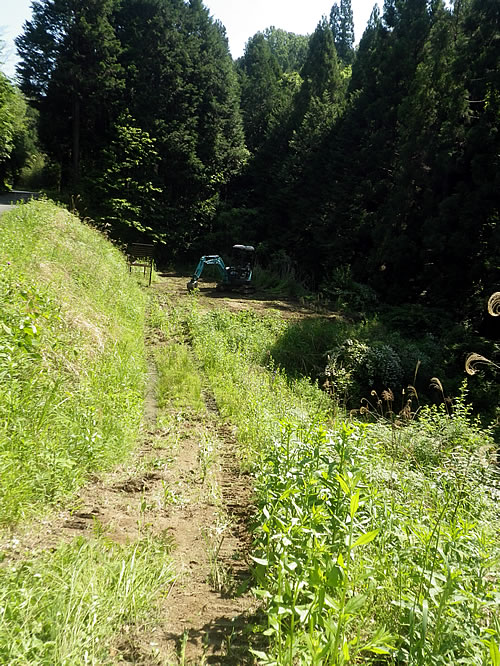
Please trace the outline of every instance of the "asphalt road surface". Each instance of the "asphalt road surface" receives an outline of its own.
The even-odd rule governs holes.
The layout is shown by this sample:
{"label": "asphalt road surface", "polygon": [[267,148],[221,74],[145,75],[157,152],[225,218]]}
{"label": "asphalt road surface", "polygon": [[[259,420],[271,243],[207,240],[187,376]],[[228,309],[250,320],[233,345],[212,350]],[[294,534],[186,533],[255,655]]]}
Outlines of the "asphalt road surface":
{"label": "asphalt road surface", "polygon": [[32,198],[36,198],[37,194],[33,192],[21,191],[12,191],[5,194],[0,194],[0,215],[4,212],[14,207],[15,203],[22,201],[26,201]]}

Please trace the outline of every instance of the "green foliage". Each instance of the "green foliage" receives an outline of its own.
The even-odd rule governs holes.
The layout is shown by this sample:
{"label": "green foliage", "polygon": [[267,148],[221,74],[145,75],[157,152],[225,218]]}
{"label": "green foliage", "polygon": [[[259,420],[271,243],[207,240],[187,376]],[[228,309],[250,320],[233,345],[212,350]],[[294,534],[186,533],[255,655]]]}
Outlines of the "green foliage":
{"label": "green foliage", "polygon": [[17,179],[20,169],[30,153],[34,152],[35,148],[33,138],[34,131],[32,119],[29,114],[25,100],[20,91],[12,85],[2,72],[0,72],[0,190],[10,187]]}
{"label": "green foliage", "polygon": [[373,310],[377,303],[377,297],[376,293],[370,286],[360,283],[353,279],[352,274],[351,267],[346,265],[336,267],[319,286],[321,292],[333,304],[335,308],[357,313],[369,311]]}
{"label": "green foliage", "polygon": [[266,442],[275,438],[279,432],[278,418],[306,418],[306,414],[324,413],[330,408],[327,396],[318,392],[308,380],[300,379],[291,381],[273,362],[269,351],[285,326],[276,313],[262,317],[250,311],[243,311],[237,314],[221,311],[201,313],[194,306],[187,316],[187,321],[192,338],[193,348],[205,372],[221,413],[225,417],[231,419],[238,429],[238,437],[245,448],[242,452],[242,463],[255,458],[266,447]]}
{"label": "green foliage", "polygon": [[[310,39],[308,52],[300,73],[286,74],[279,78],[276,72],[261,82],[259,103],[248,108],[251,116],[261,113],[265,133],[258,135],[260,146],[247,168],[243,179],[237,183],[238,189],[236,194],[239,208],[242,202],[250,208],[261,210],[252,234],[272,251],[284,250],[296,262],[302,274],[314,274],[321,266],[314,252],[300,251],[311,245],[311,240],[316,232],[316,221],[309,213],[309,198],[317,188],[316,177],[303,181],[304,174],[309,175],[311,163],[322,155],[321,147],[324,140],[341,114],[345,101],[347,81],[341,74],[331,31],[325,20],[320,22]],[[261,34],[259,43],[264,50],[267,43]],[[252,76],[258,80],[260,73],[258,69]]]}
{"label": "green foliage", "polygon": [[[476,439],[472,448],[456,446],[471,430],[465,413],[456,415],[455,426],[461,431],[452,456],[442,448],[441,457],[424,467],[429,480],[418,472],[412,472],[403,453],[400,464],[385,458],[370,430],[344,425],[329,433],[319,425],[311,429],[283,425],[281,438],[272,446],[258,475],[259,498],[258,549],[254,561],[259,588],[256,593],[266,602],[270,648],[262,663],[290,663],[300,655],[301,663],[347,663],[351,658],[368,663],[372,654],[387,654],[410,663],[486,663],[488,636],[496,636],[489,608],[498,602],[498,588],[483,583],[485,568],[493,572],[498,553],[489,520],[500,519],[487,490],[480,490],[479,480],[494,479],[494,469],[484,467],[478,480],[468,460],[472,452],[478,452]],[[479,525],[475,522],[483,510],[488,512]],[[393,487],[390,480],[397,478],[399,486]],[[441,414],[442,426],[449,419]]]}
{"label": "green foliage", "polygon": [[241,101],[246,142],[249,149],[254,152],[261,148],[276,122],[275,111],[279,104],[278,99],[281,92],[279,82],[283,73],[277,58],[273,53],[268,41],[262,33],[258,33],[247,42],[244,55],[238,62],[240,75]]}
{"label": "green foliage", "polygon": [[[273,347],[271,352],[274,359],[291,375],[309,376],[324,382],[337,401],[352,408],[358,407],[360,399],[368,397],[372,390],[392,389],[397,396],[410,384],[416,384],[422,400],[430,398],[429,387],[430,380],[437,367],[443,367],[442,349],[433,337],[427,336],[416,342],[401,333],[387,328],[374,317],[359,323],[332,317],[315,316],[298,322],[291,321]],[[416,381],[415,374],[417,364],[419,368]],[[404,408],[402,403],[397,409]]]}
{"label": "green foliage", "polygon": [[344,64],[349,65],[354,59],[354,29],[353,14],[351,4],[351,0],[340,0],[340,4],[335,3],[331,8],[330,17],[330,23],[338,56]]}
{"label": "green foliage", "polygon": [[160,347],[155,355],[155,360],[158,370],[159,378],[157,386],[157,395],[159,409],[171,404],[177,408],[190,408],[196,411],[204,411],[204,406],[200,376],[196,370],[188,347],[184,345]]}
{"label": "green foliage", "polygon": [[[154,237],[155,220],[157,203],[156,199],[162,190],[152,183],[158,180],[156,175],[160,157],[155,149],[156,141],[140,128],[130,115],[124,114],[118,118],[114,131],[114,137],[109,146],[103,152],[100,170],[94,178],[88,177],[88,194],[102,204],[94,207],[99,210],[99,217],[112,227],[114,234],[125,240],[129,235],[133,240],[138,234],[147,234]],[[127,234],[126,227],[132,228]]]}
{"label": "green foliage", "polygon": [[60,170],[57,164],[51,161],[45,153],[33,152],[27,159],[20,170],[16,185],[21,188],[31,191],[37,191],[44,190],[57,191],[59,187],[60,177]]}
{"label": "green foliage", "polygon": [[500,519],[497,503],[499,476],[494,461],[494,445],[489,432],[472,419],[464,388],[449,415],[445,407],[422,409],[421,421],[411,420],[405,428],[391,420],[368,425],[328,420],[323,393],[306,381],[292,381],[270,361],[267,352],[283,333],[283,323],[276,317],[259,317],[253,313],[200,312],[194,299],[191,310],[184,313],[197,357],[204,369],[222,415],[233,423],[242,451],[242,464],[252,468],[257,483],[253,559],[257,598],[264,604],[266,621],[254,628],[268,638],[268,648],[253,652],[261,664],[319,664],[372,663],[385,659],[388,663],[431,664],[458,663],[483,666],[495,652],[499,639],[494,613],[500,599],[497,576],[500,553],[496,536]]}
{"label": "green foliage", "polygon": [[[302,68],[307,58],[308,46],[308,38],[299,36],[272,27],[263,32],[259,32],[247,41],[244,54],[237,62],[241,91],[241,105],[247,146],[254,155],[260,153],[269,156],[269,152],[276,149],[277,136],[290,131],[284,128],[294,107],[296,96],[303,82],[298,73]],[[262,162],[258,159],[255,169],[261,168]],[[276,154],[271,157],[276,160]]]}
{"label": "green foliage", "polygon": [[[235,231],[242,226],[249,238],[286,253],[315,286],[354,306],[370,299],[367,284],[385,302],[447,308],[457,320],[477,321],[482,314],[480,300],[498,281],[498,222],[499,88],[497,39],[500,14],[496,0],[445,3],[441,0],[387,0],[382,17],[376,7],[355,54],[352,47],[352,2],[338,1],[310,37],[301,37],[273,27],[252,37],[235,68],[229,54],[224,29],[213,21],[201,1],[155,0],[79,0],[35,1],[32,16],[18,42],[22,60],[19,70],[23,91],[39,106],[43,150],[61,166],[62,186],[81,169],[90,178],[73,186],[96,185],[85,193],[86,212],[109,221],[127,235],[131,230],[165,241],[166,253],[189,250],[202,239],[226,237],[232,230],[227,211],[235,211]],[[351,284],[342,285],[336,270],[350,265]],[[121,159],[135,159],[135,174],[122,167]]]}
{"label": "green foliage", "polygon": [[419,411],[416,424],[400,437],[409,443],[410,451],[399,454],[411,458],[411,448],[414,452],[416,463],[420,466],[441,464],[445,467],[466,475],[471,489],[483,475],[483,467],[493,454],[493,443],[491,437],[491,430],[485,430],[478,419],[472,416],[472,407],[467,402],[468,392],[465,379],[459,396],[449,404],[425,406]]}
{"label": "green foliage", "polygon": [[19,73],[23,89],[40,111],[40,136],[43,149],[61,167],[61,187],[81,194],[85,212],[114,227],[117,234],[128,239],[131,229],[156,239],[167,237],[171,250],[187,247],[201,232],[209,229],[215,214],[221,191],[230,179],[239,173],[247,157],[240,114],[237,81],[223,29],[213,21],[201,2],[180,3],[175,0],[129,0],[125,2],[88,0],[47,2],[39,0],[33,3],[33,15],[17,42],[21,58]]}
{"label": "green foliage", "polygon": [[[437,309],[411,305],[379,308],[380,312],[369,315],[372,305],[363,300],[362,315],[349,307],[349,315],[315,315],[299,320],[290,320],[271,350],[273,359],[291,376],[308,376],[320,381],[341,403],[351,409],[359,409],[361,400],[370,399],[371,391],[391,390],[396,397],[393,407],[397,413],[404,408],[408,397],[408,385],[416,390],[418,399],[414,403],[414,409],[421,405],[447,399],[458,392],[464,376],[464,361],[471,349],[489,358],[495,358],[497,346],[451,321],[448,313]],[[498,400],[498,384],[493,371],[486,369],[471,382],[470,398],[476,413],[482,414],[486,423],[493,418]],[[349,282],[349,288],[329,291],[350,303],[357,302],[359,292]],[[431,378],[438,376],[445,389],[436,392],[431,385]],[[324,311],[326,302],[318,301]]]}
{"label": "green foliage", "polygon": [[275,27],[270,27],[263,31],[264,36],[269,45],[272,52],[276,57],[283,72],[288,73],[300,71],[305,61],[309,44],[309,37],[304,35],[300,35],[282,30]]}
{"label": "green foliage", "polygon": [[319,22],[311,38],[307,58],[300,73],[304,81],[301,95],[297,101],[299,112],[305,113],[305,104],[315,97],[320,97],[325,94],[330,94],[332,104],[338,103],[342,101],[344,90],[339,72],[339,66],[332,34],[325,19]]}
{"label": "green foliage", "polygon": [[268,247],[263,244],[257,247],[258,262],[256,265],[252,280],[257,290],[261,290],[269,294],[280,296],[286,296],[296,299],[306,297],[308,294],[306,287],[294,261],[289,257],[283,249],[274,252],[268,253]]}
{"label": "green foliage", "polygon": [[9,157],[13,147],[13,129],[12,125],[13,121],[11,105],[14,97],[14,90],[7,78],[4,74],[0,72],[0,136],[1,140],[0,145],[0,159],[3,163]]}
{"label": "green foliage", "polygon": [[[149,235],[167,241],[170,254],[190,246],[200,234],[210,231],[221,192],[229,180],[240,171],[247,157],[239,108],[237,81],[223,31],[200,2],[183,3],[171,1],[130,0],[121,4],[114,17],[116,31],[122,50],[120,60],[125,72],[123,106],[141,130],[155,144],[150,146],[154,151],[149,158],[144,154],[141,159],[150,160],[141,180],[134,175],[133,181],[146,190],[152,185],[160,190],[137,210],[123,211],[131,218],[135,216]],[[124,202],[129,202],[128,194],[117,197]],[[131,196],[130,206],[138,206]],[[137,187],[132,187],[132,194],[137,194]]]}
{"label": "green foliage", "polygon": [[[308,55],[300,72],[303,82],[276,130],[258,151],[244,183],[238,183],[237,205],[261,210],[258,238],[281,248],[311,276],[313,285],[337,291],[337,267],[350,265],[353,285],[370,285],[382,301],[397,304],[409,303],[447,309],[456,320],[472,319],[476,324],[482,316],[480,302],[498,282],[498,196],[498,94],[499,55],[495,38],[500,20],[499,7],[493,0],[450,3],[415,0],[396,0],[385,3],[383,16],[375,9],[352,62],[352,78],[345,67],[352,44],[352,15],[349,1],[333,5],[329,25],[320,24],[311,39]],[[335,64],[331,47],[334,42],[341,64]],[[348,85],[348,97],[344,100],[343,85]],[[364,295],[354,292],[353,300]]]}
{"label": "green foliage", "polygon": [[365,431],[345,425],[332,434],[317,423],[308,428],[297,428],[284,421],[280,439],[269,449],[258,474],[259,522],[256,530],[258,547],[255,572],[259,589],[255,593],[265,601],[268,618],[268,628],[264,633],[270,637],[270,649],[266,658],[280,664],[292,663],[299,658],[302,663],[325,663],[340,664],[374,654],[390,654],[395,638],[382,626],[372,629],[361,618],[366,616],[374,583],[369,575],[360,575],[367,558],[363,554],[365,547],[376,539],[381,528],[373,529],[366,505],[370,499],[362,473],[353,469],[353,456],[357,447],[365,443]]}
{"label": "green foliage", "polygon": [[103,468],[125,455],[135,441],[142,415],[145,363],[142,336],[144,317],[144,297],[138,287],[129,277],[123,256],[95,231],[85,226],[67,212],[48,202],[40,201],[20,206],[2,216],[0,254],[0,382],[2,389],[0,404],[0,463],[3,482],[0,497],[2,523],[12,522],[47,502],[57,502],[78,488],[89,471]]}
{"label": "green foliage", "polygon": [[20,666],[24,664],[101,664],[110,663],[119,643],[123,626],[147,621],[153,602],[173,577],[168,555],[168,546],[160,541],[145,539],[134,545],[121,546],[106,540],[89,541],[78,539],[69,544],[60,546],[54,551],[34,559],[28,559],[0,569],[0,662]]}
{"label": "green foliage", "polygon": [[52,2],[38,0],[32,3],[32,19],[26,22],[23,33],[15,40],[21,59],[18,69],[22,90],[40,111],[40,139],[47,154],[61,165],[62,185],[71,183],[73,188],[79,185],[81,162],[91,163],[98,150],[106,141],[106,133],[111,124],[120,94],[123,90],[121,66],[118,62],[120,47],[110,22],[112,14],[117,4],[114,0],[59,0]]}

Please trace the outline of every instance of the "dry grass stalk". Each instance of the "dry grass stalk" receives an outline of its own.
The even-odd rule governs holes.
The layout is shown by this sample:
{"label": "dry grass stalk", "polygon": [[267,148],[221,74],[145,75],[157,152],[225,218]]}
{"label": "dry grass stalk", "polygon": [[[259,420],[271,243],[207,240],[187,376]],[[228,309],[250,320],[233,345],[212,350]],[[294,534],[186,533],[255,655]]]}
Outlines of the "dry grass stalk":
{"label": "dry grass stalk", "polygon": [[490,297],[488,303],[488,311],[490,315],[495,316],[500,316],[500,292],[494,292]]}
{"label": "dry grass stalk", "polygon": [[443,386],[441,382],[438,377],[432,377],[431,380],[430,387],[439,391],[444,395],[444,391]]}
{"label": "dry grass stalk", "polygon": [[472,353],[466,358],[465,369],[468,375],[475,375],[478,371],[477,366],[482,364],[486,365],[490,365],[500,370],[500,366],[495,363],[487,358],[479,354],[475,353]]}

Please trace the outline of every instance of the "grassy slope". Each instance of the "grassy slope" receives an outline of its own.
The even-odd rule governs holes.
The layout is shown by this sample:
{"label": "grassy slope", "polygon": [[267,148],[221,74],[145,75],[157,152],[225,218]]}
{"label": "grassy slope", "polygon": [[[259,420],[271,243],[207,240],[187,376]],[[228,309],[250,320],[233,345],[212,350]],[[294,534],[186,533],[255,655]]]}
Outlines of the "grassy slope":
{"label": "grassy slope", "polygon": [[0,473],[3,481],[0,493],[0,521],[5,524],[23,517],[36,506],[59,500],[77,487],[89,471],[99,469],[125,456],[136,436],[141,419],[145,369],[143,338],[145,299],[136,282],[128,278],[123,257],[104,237],[52,203],[40,201],[20,206],[2,217],[0,223]]}
{"label": "grassy slope", "polygon": [[[136,439],[142,416],[146,365],[144,347],[145,296],[135,280],[130,279],[122,254],[101,235],[65,211],[46,201],[20,206],[0,219],[0,477],[0,521],[7,526],[71,495],[91,470],[100,470],[125,458]],[[117,545],[98,532],[20,562],[0,556],[0,626],[0,663],[12,666],[30,664],[112,664],[125,628],[145,620],[158,593],[172,578],[168,544],[145,535],[134,544]]]}
{"label": "grassy slope", "polygon": [[[263,663],[341,664],[353,659],[356,663],[477,664],[495,663],[499,629],[497,616],[499,550],[495,535],[499,522],[492,468],[488,465],[490,435],[472,422],[462,399],[452,417],[440,411],[426,411],[420,421],[398,431],[385,424],[369,427],[333,420],[327,397],[306,380],[291,381],[272,364],[272,352],[288,331],[278,316],[265,318],[249,313],[202,313],[194,306],[174,307],[163,320],[174,343],[184,339],[186,323],[222,414],[235,424],[242,447],[242,461],[255,472],[258,493],[255,538],[256,574],[268,616],[269,652],[261,655]],[[139,289],[128,279],[122,257],[105,240],[60,209],[43,202],[21,207],[0,221],[0,390],[0,472],[6,481],[1,499],[4,522],[12,522],[38,506],[62,498],[79,484],[88,470],[102,468],[124,454],[136,434],[140,418],[144,377],[143,342],[144,303]],[[147,606],[156,588],[169,579],[164,545],[148,540],[123,548],[98,537],[90,542],[78,541],[18,567],[0,569],[0,663],[108,664],[114,635]],[[189,379],[190,396],[172,393],[173,371],[159,373],[164,399],[198,401],[199,385]],[[186,355],[183,346],[158,360],[186,380]]]}

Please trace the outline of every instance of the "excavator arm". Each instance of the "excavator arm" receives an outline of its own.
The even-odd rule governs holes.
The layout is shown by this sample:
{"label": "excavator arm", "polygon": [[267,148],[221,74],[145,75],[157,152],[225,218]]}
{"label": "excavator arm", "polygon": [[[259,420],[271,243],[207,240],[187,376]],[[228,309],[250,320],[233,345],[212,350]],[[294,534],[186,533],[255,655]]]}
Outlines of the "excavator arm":
{"label": "excavator arm", "polygon": [[198,281],[202,274],[206,265],[215,265],[220,275],[221,282],[225,283],[228,280],[226,267],[222,258],[218,255],[206,255],[201,257],[194,273],[187,285],[187,289],[191,292],[197,287]]}
{"label": "excavator arm", "polygon": [[205,266],[214,265],[220,276],[217,285],[217,289],[226,289],[231,290],[236,289],[248,293],[252,288],[251,282],[255,260],[255,251],[253,246],[239,245],[234,245],[232,249],[232,262],[230,266],[226,266],[222,258],[218,255],[205,255],[201,257],[194,273],[187,285],[188,292],[193,291],[197,286],[200,278],[204,270]]}

